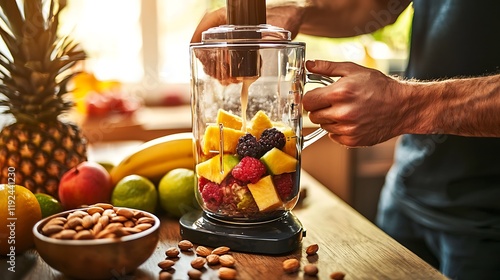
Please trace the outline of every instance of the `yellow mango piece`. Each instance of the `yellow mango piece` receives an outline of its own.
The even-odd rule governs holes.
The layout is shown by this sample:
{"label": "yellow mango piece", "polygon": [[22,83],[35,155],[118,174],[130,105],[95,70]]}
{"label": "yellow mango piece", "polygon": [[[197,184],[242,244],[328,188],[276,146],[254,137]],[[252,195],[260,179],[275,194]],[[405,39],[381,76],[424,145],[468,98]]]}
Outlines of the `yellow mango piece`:
{"label": "yellow mango piece", "polygon": [[[203,143],[202,150],[206,155],[212,151],[220,151],[220,129],[218,125],[209,125],[206,129],[203,138]],[[223,151],[227,153],[234,154],[236,153],[236,148],[238,143],[238,139],[246,133],[243,131],[225,127],[222,129],[223,139]]]}
{"label": "yellow mango piece", "polygon": [[297,162],[298,162],[296,158],[291,156],[277,148],[273,148],[261,157],[260,159],[264,164],[267,168],[270,173],[274,175],[279,175],[279,174],[295,172],[297,167]]}
{"label": "yellow mango piece", "polygon": [[215,183],[220,184],[237,164],[239,163],[238,157],[233,155],[224,155],[222,159],[222,164],[221,161],[220,155],[217,155],[206,161],[200,163],[196,165],[195,169],[198,176],[203,177]]}
{"label": "yellow mango piece", "polygon": [[229,112],[219,108],[216,119],[217,124],[223,124],[224,127],[239,130],[241,130],[242,126],[242,118]]}
{"label": "yellow mango piece", "polygon": [[251,120],[249,124],[248,131],[250,133],[255,137],[259,139],[262,133],[265,129],[271,128],[273,127],[272,123],[270,119],[265,113],[264,111],[258,111]]}
{"label": "yellow mango piece", "polygon": [[247,185],[260,211],[270,211],[274,210],[279,207],[282,206],[282,202],[276,190],[272,181],[271,175],[262,178],[257,182],[253,184],[251,182]]}

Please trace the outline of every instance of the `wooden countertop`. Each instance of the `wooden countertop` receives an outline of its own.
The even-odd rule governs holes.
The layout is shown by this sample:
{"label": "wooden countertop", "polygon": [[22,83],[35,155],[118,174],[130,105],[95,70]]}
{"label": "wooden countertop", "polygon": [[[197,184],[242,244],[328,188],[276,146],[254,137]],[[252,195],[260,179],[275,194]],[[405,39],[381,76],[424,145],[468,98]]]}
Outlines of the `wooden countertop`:
{"label": "wooden countertop", "polygon": [[[245,280],[264,279],[314,279],[303,274],[302,268],[309,263],[315,264],[319,269],[318,279],[330,279],[330,274],[337,271],[344,272],[348,280],[361,279],[447,279],[443,275],[384,233],[310,176],[304,172],[301,180],[303,189],[307,190],[307,194],[301,203],[293,211],[307,231],[300,248],[290,254],[275,256],[230,252],[236,260],[237,279]],[[181,239],[178,221],[161,217],[160,241],[155,252],[133,275],[128,275],[121,279],[158,279],[159,269],[157,263],[165,258],[165,249],[176,245]],[[34,249],[17,258],[16,276],[11,279],[53,279],[62,280],[67,278],[51,268],[40,258]],[[181,253],[175,265],[174,279],[188,279],[187,272],[190,268],[190,261],[194,258],[194,254]],[[282,271],[282,262],[290,258],[295,258],[301,261],[301,271],[288,275]],[[217,267],[205,266],[202,279],[218,279]],[[305,247],[315,243],[320,246],[317,255],[307,257]],[[9,272],[2,269],[0,276]]]}

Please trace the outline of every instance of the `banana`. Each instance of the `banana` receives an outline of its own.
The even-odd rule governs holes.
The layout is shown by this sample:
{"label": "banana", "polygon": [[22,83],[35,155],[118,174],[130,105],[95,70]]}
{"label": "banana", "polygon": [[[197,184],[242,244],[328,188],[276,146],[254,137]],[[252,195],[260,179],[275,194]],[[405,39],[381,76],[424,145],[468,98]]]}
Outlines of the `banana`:
{"label": "banana", "polygon": [[194,169],[195,163],[193,153],[193,135],[189,132],[184,133],[177,133],[168,135],[151,140],[140,145],[129,154],[124,157],[111,171],[110,174],[114,185],[125,176],[133,174],[141,175],[154,181],[158,181],[164,175],[169,171],[175,168],[185,168]]}

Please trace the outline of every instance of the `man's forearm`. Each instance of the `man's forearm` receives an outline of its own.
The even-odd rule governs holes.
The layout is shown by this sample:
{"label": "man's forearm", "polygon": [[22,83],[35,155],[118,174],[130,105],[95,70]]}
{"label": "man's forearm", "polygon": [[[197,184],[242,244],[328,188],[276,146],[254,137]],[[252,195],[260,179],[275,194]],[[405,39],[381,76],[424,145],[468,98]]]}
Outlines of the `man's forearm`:
{"label": "man's forearm", "polygon": [[410,97],[407,103],[407,124],[405,133],[424,134],[449,134],[465,136],[490,137],[500,137],[500,75],[494,75],[485,77],[448,80],[444,81],[420,83],[416,82],[408,82],[407,93]]}

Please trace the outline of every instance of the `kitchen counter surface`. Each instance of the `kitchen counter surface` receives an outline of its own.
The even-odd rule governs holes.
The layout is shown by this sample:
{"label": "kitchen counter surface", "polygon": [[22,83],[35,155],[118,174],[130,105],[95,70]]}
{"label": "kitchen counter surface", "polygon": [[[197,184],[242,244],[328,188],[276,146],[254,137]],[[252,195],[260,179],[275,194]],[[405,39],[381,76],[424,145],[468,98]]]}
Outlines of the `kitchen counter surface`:
{"label": "kitchen counter surface", "polygon": [[[282,255],[262,255],[234,252],[230,252],[236,260],[237,279],[247,280],[260,279],[329,279],[332,272],[345,272],[345,280],[364,279],[447,279],[442,274],[388,236],[304,171],[301,181],[302,187],[306,195],[292,212],[299,218],[306,230],[306,234],[300,247],[291,253]],[[157,264],[164,259],[166,249],[177,245],[181,239],[178,221],[161,216],[160,241],[154,253],[133,275],[119,276],[115,279],[157,279],[160,269]],[[6,275],[1,279],[12,279],[43,280],[54,279],[60,280],[68,279],[47,265],[39,256],[34,249],[17,258],[16,274],[2,268],[5,262],[2,258],[0,275]],[[187,272],[190,268],[190,261],[196,256],[192,253],[181,253],[174,266],[175,270],[173,279],[189,279]],[[298,273],[286,274],[282,268],[282,261],[292,258],[300,259],[301,267]],[[303,266],[309,263],[315,264],[320,270],[317,278],[303,275]],[[202,279],[219,279],[217,273],[219,266],[212,267],[205,265]],[[316,255],[307,256],[304,249],[311,244],[319,244],[319,250]]]}

